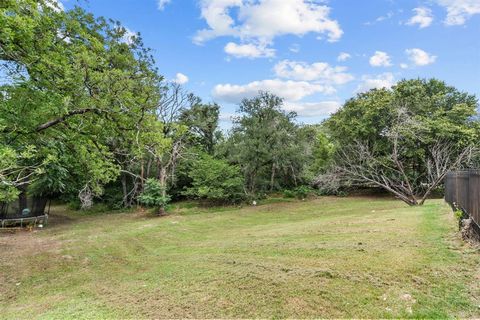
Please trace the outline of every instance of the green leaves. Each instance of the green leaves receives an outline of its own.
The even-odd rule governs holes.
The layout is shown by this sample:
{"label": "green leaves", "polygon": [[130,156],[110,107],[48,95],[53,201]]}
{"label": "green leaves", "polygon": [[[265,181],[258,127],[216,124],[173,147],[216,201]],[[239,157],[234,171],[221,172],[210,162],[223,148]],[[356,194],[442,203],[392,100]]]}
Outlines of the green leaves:
{"label": "green leaves", "polygon": [[149,178],[146,182],[143,193],[139,196],[139,202],[147,206],[154,207],[165,208],[171,199],[165,192],[165,189],[158,180]]}
{"label": "green leaves", "polygon": [[[101,194],[106,183],[116,179],[120,172],[115,151],[132,150],[141,122],[155,109],[159,96],[159,84],[161,77],[157,75],[153,60],[143,46],[139,37],[127,46],[122,39],[124,31],[118,23],[107,22],[103,17],[97,19],[80,8],[64,11],[53,8],[44,1],[22,0],[8,0],[0,5],[0,64],[12,81],[0,88],[0,147],[7,147],[17,153],[16,165],[33,183],[34,193],[46,194],[69,193],[76,194],[87,185],[95,195]],[[37,152],[26,152],[26,146],[32,146]],[[11,181],[13,177],[4,175],[4,181]],[[6,164],[1,163],[0,170],[7,168]]]}
{"label": "green leaves", "polygon": [[243,190],[244,180],[239,168],[229,164],[224,160],[216,159],[207,154],[203,154],[198,160],[193,163],[189,175],[192,180],[192,186],[185,191],[184,195],[190,196],[198,199],[209,200],[214,202],[227,203],[235,203],[245,199],[245,193]]}

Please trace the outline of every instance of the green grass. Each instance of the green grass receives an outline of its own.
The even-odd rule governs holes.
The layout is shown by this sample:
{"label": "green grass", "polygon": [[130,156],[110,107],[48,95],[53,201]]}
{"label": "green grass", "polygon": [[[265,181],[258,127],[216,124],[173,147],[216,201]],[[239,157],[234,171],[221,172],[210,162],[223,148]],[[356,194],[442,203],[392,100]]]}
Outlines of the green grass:
{"label": "green grass", "polygon": [[329,317],[382,318],[415,317],[419,318],[479,317],[479,252],[458,240],[453,215],[442,200],[431,200],[424,207],[411,208],[398,201],[382,198],[325,198],[306,201],[274,201],[255,207],[198,208],[192,203],[175,205],[169,217],[155,218],[132,212],[126,213],[81,215],[58,208],[50,226],[42,231],[0,235],[0,318],[80,319],[85,318],[321,318]]}

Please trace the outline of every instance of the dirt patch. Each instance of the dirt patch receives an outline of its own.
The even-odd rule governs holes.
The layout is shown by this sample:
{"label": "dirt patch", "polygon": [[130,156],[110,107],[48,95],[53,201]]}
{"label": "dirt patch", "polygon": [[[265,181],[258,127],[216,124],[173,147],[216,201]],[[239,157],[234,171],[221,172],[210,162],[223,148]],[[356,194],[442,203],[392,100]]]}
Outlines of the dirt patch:
{"label": "dirt patch", "polygon": [[39,254],[49,253],[55,255],[60,254],[61,242],[45,237],[39,237],[39,231],[16,230],[7,232],[0,233],[0,252],[3,252],[0,256],[0,270],[5,271],[0,273],[0,297],[12,297],[12,291],[21,284],[21,279],[27,276],[31,266],[26,262],[30,260],[25,257],[32,257]]}

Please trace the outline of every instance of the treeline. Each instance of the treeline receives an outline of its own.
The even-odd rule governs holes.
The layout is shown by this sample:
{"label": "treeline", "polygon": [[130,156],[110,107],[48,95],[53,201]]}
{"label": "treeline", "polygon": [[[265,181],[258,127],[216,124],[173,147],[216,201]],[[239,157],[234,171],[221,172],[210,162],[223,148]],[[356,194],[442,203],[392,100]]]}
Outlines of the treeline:
{"label": "treeline", "polygon": [[335,194],[352,188],[369,187],[385,189],[409,204],[420,204],[439,187],[446,172],[453,168],[475,165],[478,136],[477,99],[437,80],[403,80],[391,89],[372,90],[354,97],[329,119],[318,125],[301,125],[296,120],[296,114],[284,112],[281,98],[266,92],[241,103],[228,134],[219,130],[219,105],[205,102],[178,86],[165,81],[156,68],[154,60],[138,35],[131,37],[120,23],[93,16],[80,8],[63,11],[47,0],[5,0],[0,5],[0,49],[1,73],[5,80],[0,87],[0,202],[12,201],[22,192],[64,199],[85,208],[99,200],[115,208],[132,206],[138,203],[156,207],[161,215],[169,202],[175,199],[192,198],[213,203],[235,203],[259,198],[271,192],[294,190],[303,195],[312,187],[323,193]]}

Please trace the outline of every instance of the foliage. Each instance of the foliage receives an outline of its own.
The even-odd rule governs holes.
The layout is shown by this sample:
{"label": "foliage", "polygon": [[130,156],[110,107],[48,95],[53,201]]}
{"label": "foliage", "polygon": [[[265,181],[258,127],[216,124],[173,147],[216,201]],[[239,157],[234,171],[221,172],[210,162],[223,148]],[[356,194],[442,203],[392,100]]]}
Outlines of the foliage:
{"label": "foliage", "polygon": [[464,218],[465,214],[463,210],[458,209],[454,211],[454,215],[456,219],[460,222],[460,220],[462,220]]}
{"label": "foliage", "polygon": [[283,192],[284,199],[285,198],[295,198],[295,193],[294,191],[289,189],[285,189]]}
{"label": "foliage", "polygon": [[227,146],[227,158],[233,163],[239,165],[245,177],[246,189],[251,195],[298,185],[301,181],[306,165],[311,154],[310,142],[312,137],[313,131],[308,128],[303,128],[294,123],[296,114],[292,112],[286,113],[282,108],[283,100],[273,94],[262,92],[255,98],[242,100],[239,110],[241,115],[235,118],[231,136],[226,142]]}
{"label": "foliage", "polygon": [[302,185],[302,186],[297,187],[294,191],[295,195],[297,198],[302,200],[306,199],[309,195],[313,193],[313,191],[310,187]]}
{"label": "foliage", "polygon": [[149,178],[146,182],[144,189],[142,193],[139,198],[140,203],[150,207],[157,207],[155,208],[165,209],[171,199],[165,192],[164,188],[158,180]]}
{"label": "foliage", "polygon": [[[6,0],[0,7],[0,71],[8,80],[0,87],[0,148],[9,148],[19,154],[27,145],[36,149],[35,155],[27,159],[18,156],[15,165],[34,185],[34,193],[43,194],[70,193],[75,194],[86,187],[97,195],[102,193],[104,184],[116,179],[121,169],[116,157],[119,150],[130,150],[138,125],[155,106],[159,96],[158,84],[161,79],[157,74],[151,57],[138,36],[133,37],[127,44],[124,40],[126,30],[119,23],[92,16],[79,7],[66,11],[59,10],[50,0]],[[122,137],[123,148],[113,145],[114,137]],[[6,179],[13,179],[11,174]]]}
{"label": "foliage", "polygon": [[422,204],[428,196],[441,182],[447,171],[470,164],[476,153],[474,146],[479,136],[478,123],[475,118],[477,105],[477,101],[474,96],[464,93],[437,80],[402,80],[390,90],[384,89],[375,89],[351,99],[341,109],[325,122],[325,126],[336,147],[333,169],[327,176],[337,173],[341,175],[341,179],[330,179],[330,181],[340,181],[344,184],[382,187],[411,205]]}
{"label": "foliage", "polygon": [[200,199],[209,200],[214,202],[227,203],[235,203],[245,199],[244,184],[244,180],[238,166],[232,165],[221,159],[217,159],[207,154],[203,154],[198,160],[193,163],[189,175],[192,180],[192,186],[186,190],[185,195]]}
{"label": "foliage", "polygon": [[192,137],[193,143],[200,146],[206,152],[211,155],[213,155],[216,142],[220,133],[217,131],[218,127],[220,105],[216,104],[203,104],[199,98],[190,95],[191,107],[187,109],[183,110],[179,118],[179,121],[187,126]]}

